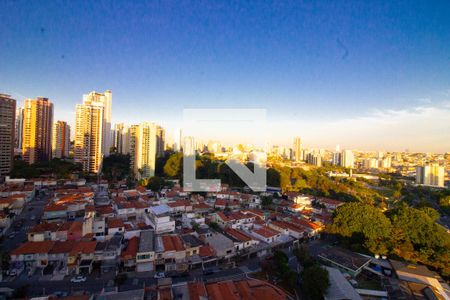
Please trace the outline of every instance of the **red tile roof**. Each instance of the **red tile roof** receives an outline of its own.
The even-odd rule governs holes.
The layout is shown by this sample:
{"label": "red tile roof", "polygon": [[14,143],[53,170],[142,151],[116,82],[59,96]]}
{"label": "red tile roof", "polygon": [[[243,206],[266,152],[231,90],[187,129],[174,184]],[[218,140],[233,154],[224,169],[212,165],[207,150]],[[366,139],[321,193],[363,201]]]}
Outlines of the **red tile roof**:
{"label": "red tile roof", "polygon": [[[188,284],[189,300],[200,300],[207,299],[207,292],[205,286],[203,282],[190,282]],[[202,298],[202,299],[200,298],[201,296]]]}
{"label": "red tile roof", "polygon": [[136,257],[137,252],[139,244],[139,238],[135,236],[130,239],[129,238],[128,244],[126,249],[122,251],[121,257],[124,259],[132,259]]}
{"label": "red tile roof", "polygon": [[77,243],[76,243],[74,247],[70,253],[70,255],[85,254],[90,254],[94,253],[96,246],[97,242],[95,241],[81,241]]}
{"label": "red tile roof", "polygon": [[252,231],[263,237],[268,238],[273,237],[279,234],[279,232],[266,226],[262,226],[261,228],[255,229]]}
{"label": "red tile roof", "polygon": [[243,231],[231,228],[227,228],[226,230],[225,228],[225,233],[226,233],[231,236],[240,241],[243,242],[251,241],[252,239],[251,237],[244,232]]}
{"label": "red tile roof", "polygon": [[21,245],[10,253],[11,255],[38,254],[48,254],[52,248],[55,243],[54,241],[41,241],[37,242],[27,242]]}
{"label": "red tile roof", "polygon": [[204,245],[200,247],[199,251],[199,255],[202,257],[210,257],[215,255],[214,249],[208,245]]}
{"label": "red tile roof", "polygon": [[56,232],[61,226],[60,224],[56,223],[50,223],[44,222],[34,226],[32,229],[30,229],[29,233],[35,233],[52,232]]}
{"label": "red tile roof", "polygon": [[124,227],[124,223],[122,219],[116,218],[108,218],[107,225],[108,223],[108,228],[119,228]]}
{"label": "red tile roof", "polygon": [[317,230],[321,228],[321,226],[310,221],[304,220],[305,219],[295,218],[291,218],[291,223],[293,223],[313,230]]}
{"label": "red tile roof", "polygon": [[165,252],[166,251],[184,251],[185,249],[183,245],[182,241],[180,237],[176,235],[165,235],[161,237],[162,239],[163,244]]}
{"label": "red tile roof", "polygon": [[71,240],[67,241],[56,241],[49,253],[52,254],[66,254],[70,252],[73,248],[75,244],[75,241]]}

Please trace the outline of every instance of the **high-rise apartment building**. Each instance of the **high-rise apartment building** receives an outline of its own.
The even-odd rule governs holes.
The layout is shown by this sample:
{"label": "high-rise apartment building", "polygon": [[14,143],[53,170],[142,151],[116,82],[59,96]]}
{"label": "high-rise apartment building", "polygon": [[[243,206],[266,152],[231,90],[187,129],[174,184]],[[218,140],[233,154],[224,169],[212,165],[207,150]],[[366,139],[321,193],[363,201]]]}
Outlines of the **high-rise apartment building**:
{"label": "high-rise apartment building", "polygon": [[341,153],[340,162],[340,166],[344,167],[345,168],[353,168],[354,166],[354,155],[352,151],[350,150],[343,150]]}
{"label": "high-rise apartment building", "polygon": [[322,164],[322,156],[320,154],[312,153],[308,153],[306,156],[306,160],[308,164],[311,164],[315,166],[319,166],[319,168]]}
{"label": "high-rise apartment building", "polygon": [[70,126],[64,121],[58,121],[53,123],[52,140],[52,157],[57,158],[63,158],[69,156],[70,134]]}
{"label": "high-rise apartment building", "polygon": [[21,152],[22,150],[23,127],[23,122],[24,110],[22,107],[17,107],[16,110],[15,129],[15,147],[16,151]]}
{"label": "high-rise apartment building", "polygon": [[74,152],[75,162],[81,163],[83,167],[83,171],[90,173],[98,173],[100,169],[103,157],[103,141],[104,111],[104,107],[102,102],[95,101],[91,101],[88,99],[84,99],[82,104],[77,104],[76,109],[75,140],[74,145]]}
{"label": "high-rise apartment building", "polygon": [[301,141],[300,137],[296,137],[295,139],[294,137],[294,160],[298,162],[303,160],[301,148]]}
{"label": "high-rise apartment building", "polygon": [[125,154],[129,153],[129,128],[125,125],[122,123],[117,123],[119,124],[115,124],[114,131],[114,142],[113,140],[115,150],[116,152],[121,154]]}
{"label": "high-rise apartment building", "polygon": [[102,136],[102,153],[105,157],[109,155],[110,149],[113,145],[112,139],[111,124],[112,97],[112,93],[109,89],[103,93],[99,93],[94,91],[90,92],[89,94],[83,95],[83,103],[92,104],[96,106],[103,106],[103,113]]}
{"label": "high-rise apartment building", "polygon": [[332,164],[336,166],[340,166],[341,162],[341,157],[340,146],[338,145],[336,145],[335,150],[332,154]]}
{"label": "high-rise apartment building", "polygon": [[154,123],[145,122],[138,125],[132,125],[129,130],[130,134],[130,152],[131,168],[138,179],[154,177],[155,172],[157,137],[157,127]]}
{"label": "high-rise apartment building", "polygon": [[15,132],[15,124],[16,104],[16,100],[11,98],[10,95],[0,94],[0,176],[8,175],[11,170],[13,165],[14,150],[15,138],[14,140]]}
{"label": "high-rise apartment building", "polygon": [[420,166],[416,167],[416,184],[420,184],[432,186],[444,187],[444,182],[445,172],[444,167],[436,163],[432,163],[434,164],[429,164],[425,166]]}
{"label": "high-rise apartment building", "polygon": [[161,157],[164,156],[165,144],[165,129],[162,127],[158,125],[157,124],[156,131],[156,149],[157,147],[156,153],[157,157]]}
{"label": "high-rise apartment building", "polygon": [[23,159],[30,164],[40,161],[47,161],[51,159],[51,142],[52,134],[53,112],[53,103],[50,102],[48,98],[39,97],[35,99],[26,99],[25,101],[23,117],[22,149]]}

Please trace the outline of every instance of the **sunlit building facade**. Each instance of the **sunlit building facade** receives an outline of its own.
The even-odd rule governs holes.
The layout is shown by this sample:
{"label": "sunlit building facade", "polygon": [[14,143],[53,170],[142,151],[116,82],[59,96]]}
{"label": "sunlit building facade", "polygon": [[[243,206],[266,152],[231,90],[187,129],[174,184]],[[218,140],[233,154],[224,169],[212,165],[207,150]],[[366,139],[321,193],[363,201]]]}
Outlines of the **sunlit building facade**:
{"label": "sunlit building facade", "polygon": [[53,123],[52,140],[52,158],[63,158],[69,156],[70,134],[70,126],[64,121],[57,121]]}
{"label": "sunlit building facade", "polygon": [[149,178],[155,175],[156,154],[157,148],[157,126],[154,124],[149,122],[145,122],[138,125],[132,125],[129,130],[130,136],[130,152],[131,168],[134,174],[138,179],[145,178]]}
{"label": "sunlit building facade", "polygon": [[427,165],[416,167],[416,184],[427,185],[431,186],[444,187],[445,173],[444,167],[436,163],[435,163]]}
{"label": "sunlit building facade", "polygon": [[48,98],[39,97],[35,99],[26,99],[25,102],[23,116],[22,149],[23,159],[30,164],[41,161],[47,161],[51,159],[51,142],[52,134],[53,112],[53,103],[50,102]]}
{"label": "sunlit building facade", "polygon": [[75,130],[74,153],[75,162],[82,164],[84,172],[91,173],[98,173],[100,169],[103,157],[103,139],[104,113],[105,110],[102,102],[92,101],[85,99],[82,104],[78,104],[76,107],[76,121]]}
{"label": "sunlit building facade", "polygon": [[295,139],[294,137],[294,149],[293,147],[294,155],[294,160],[297,162],[301,161],[305,158],[302,157],[301,145],[301,141],[300,137],[296,137]]}

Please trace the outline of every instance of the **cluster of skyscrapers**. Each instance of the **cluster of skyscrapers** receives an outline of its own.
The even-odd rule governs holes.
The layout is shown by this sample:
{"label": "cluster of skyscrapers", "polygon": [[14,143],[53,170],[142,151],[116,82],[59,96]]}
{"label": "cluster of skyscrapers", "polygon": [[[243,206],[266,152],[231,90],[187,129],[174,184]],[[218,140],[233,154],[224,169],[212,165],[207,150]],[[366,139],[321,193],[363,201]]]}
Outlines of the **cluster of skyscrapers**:
{"label": "cluster of skyscrapers", "polygon": [[[101,173],[103,158],[110,155],[111,151],[130,155],[132,169],[137,178],[146,178],[154,176],[156,156],[163,155],[165,142],[165,132],[163,128],[155,124],[148,122],[130,126],[118,124],[112,129],[111,117],[112,105],[112,92],[108,90],[103,93],[93,91],[83,96],[82,104],[76,104],[76,117],[74,134],[73,151],[74,162],[81,164],[85,173]],[[25,99],[24,107],[16,107],[16,100],[8,95],[0,94],[0,175],[6,175],[11,171],[15,152],[22,155],[24,161],[30,164],[49,160],[53,158],[63,158],[68,157],[71,150],[71,128],[65,121],[53,121],[54,104],[47,98],[40,97],[33,99]]]}

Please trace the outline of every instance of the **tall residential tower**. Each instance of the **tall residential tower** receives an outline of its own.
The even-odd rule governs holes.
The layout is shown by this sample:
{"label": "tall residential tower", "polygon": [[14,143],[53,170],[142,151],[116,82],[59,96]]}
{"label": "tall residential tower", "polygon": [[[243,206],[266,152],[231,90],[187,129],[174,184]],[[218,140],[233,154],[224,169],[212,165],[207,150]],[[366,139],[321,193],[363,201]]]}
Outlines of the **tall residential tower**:
{"label": "tall residential tower", "polygon": [[41,161],[47,161],[51,159],[51,143],[52,133],[53,111],[53,105],[48,98],[39,97],[35,99],[26,99],[25,101],[23,117],[23,123],[22,152],[24,160],[30,164]]}
{"label": "tall residential tower", "polygon": [[131,167],[137,179],[154,177],[155,172],[157,137],[157,127],[154,123],[145,122],[138,125],[132,125],[129,130],[130,134],[130,147]]}
{"label": "tall residential tower", "polygon": [[83,167],[83,171],[91,173],[98,173],[100,170],[103,156],[109,154],[110,140],[111,136],[110,131],[110,122],[108,126],[107,120],[110,120],[110,116],[105,118],[105,114],[111,114],[111,92],[108,91],[103,94],[93,92],[83,96],[83,103],[76,106],[76,114],[75,135],[74,150],[75,162],[81,163]]}
{"label": "tall residential tower", "polygon": [[7,174],[11,171],[13,163],[14,150],[15,138],[14,140],[15,132],[15,124],[16,104],[16,100],[12,99],[9,95],[0,94],[0,176],[3,176]]}
{"label": "tall residential tower", "polygon": [[64,121],[58,121],[53,123],[52,144],[52,157],[57,158],[61,158],[70,156],[69,155],[70,133],[70,126]]}

